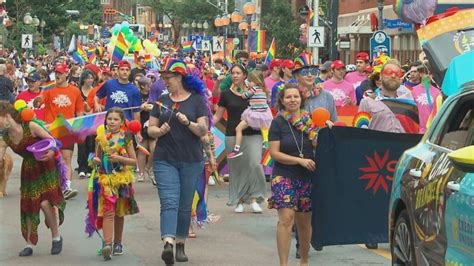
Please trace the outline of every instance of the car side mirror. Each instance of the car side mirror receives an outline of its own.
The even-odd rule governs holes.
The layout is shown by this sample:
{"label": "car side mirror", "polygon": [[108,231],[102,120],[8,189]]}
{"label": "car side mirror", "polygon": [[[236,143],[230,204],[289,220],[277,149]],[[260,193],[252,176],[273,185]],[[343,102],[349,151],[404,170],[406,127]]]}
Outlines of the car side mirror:
{"label": "car side mirror", "polygon": [[467,172],[474,173],[474,145],[471,145],[451,152],[447,155],[455,167],[465,172]]}

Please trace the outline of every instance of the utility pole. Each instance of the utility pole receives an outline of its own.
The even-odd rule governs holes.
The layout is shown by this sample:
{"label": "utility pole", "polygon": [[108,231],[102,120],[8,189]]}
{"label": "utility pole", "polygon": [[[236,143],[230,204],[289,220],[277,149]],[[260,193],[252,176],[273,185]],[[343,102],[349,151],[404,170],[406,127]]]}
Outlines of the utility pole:
{"label": "utility pole", "polygon": [[[227,44],[228,26],[225,26],[224,33],[224,41],[223,46],[224,54],[223,58],[224,63],[226,62]],[[228,16],[228,0],[225,0],[223,8],[224,16]],[[220,0],[219,1],[220,3]]]}
{"label": "utility pole", "polygon": [[[313,24],[314,26],[318,26],[319,24],[319,0],[313,0],[313,7],[314,17]],[[313,63],[314,64],[319,64],[319,48],[317,47],[313,47],[312,51]],[[310,38],[310,37],[308,33],[308,38]]]}
{"label": "utility pole", "polygon": [[331,16],[330,21],[330,43],[329,60],[333,61],[334,60],[338,59],[338,49],[336,45],[337,39],[338,41],[338,36],[337,32],[338,26],[339,4],[339,0],[331,0],[330,12]]}
{"label": "utility pole", "polygon": [[384,4],[384,0],[377,0],[378,4],[378,10],[379,14],[378,23],[378,30],[383,30],[383,14]]}

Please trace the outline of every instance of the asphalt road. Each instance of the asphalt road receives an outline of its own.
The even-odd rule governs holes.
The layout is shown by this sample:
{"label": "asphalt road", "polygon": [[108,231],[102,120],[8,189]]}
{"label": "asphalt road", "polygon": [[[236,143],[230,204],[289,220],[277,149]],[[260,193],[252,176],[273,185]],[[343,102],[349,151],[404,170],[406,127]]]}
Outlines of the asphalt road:
{"label": "asphalt road", "polygon": [[[136,196],[141,212],[135,215],[126,217],[123,240],[125,254],[105,263],[97,253],[102,241],[95,235],[89,239],[84,232],[85,209],[87,192],[87,181],[75,179],[72,185],[80,191],[79,197],[68,201],[65,216],[65,223],[59,228],[64,240],[63,252],[57,256],[50,255],[51,241],[50,232],[42,222],[39,227],[39,243],[34,249],[33,256],[25,258],[18,257],[18,253],[26,244],[21,236],[19,214],[19,172],[22,158],[14,155],[14,169],[8,184],[8,197],[0,198],[0,265],[164,265],[161,259],[162,244],[160,240],[159,225],[159,203],[156,191],[149,180],[143,183],[136,183]],[[197,230],[197,238],[188,240],[185,248],[190,261],[186,263],[179,263],[175,265],[278,265],[278,257],[275,238],[277,215],[275,210],[264,209],[263,214],[251,214],[249,205],[245,207],[248,212],[241,214],[233,214],[233,208],[226,206],[227,192],[227,184],[210,187],[208,204],[211,212],[222,217],[216,223],[210,224],[203,229]],[[310,251],[310,265],[390,265],[390,254],[388,244],[380,244],[378,250],[368,250],[362,245],[350,245],[325,247],[322,252]],[[294,257],[295,251],[293,242],[289,265],[300,265]],[[77,166],[74,159],[73,167]]]}

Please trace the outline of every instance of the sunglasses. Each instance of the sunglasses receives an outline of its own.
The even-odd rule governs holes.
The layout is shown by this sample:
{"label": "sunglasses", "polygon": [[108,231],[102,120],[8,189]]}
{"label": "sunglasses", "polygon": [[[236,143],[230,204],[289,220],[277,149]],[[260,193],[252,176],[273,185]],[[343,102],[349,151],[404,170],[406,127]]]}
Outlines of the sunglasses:
{"label": "sunglasses", "polygon": [[382,75],[391,77],[394,76],[400,78],[404,77],[403,76],[403,72],[400,70],[395,70],[391,68],[386,68],[382,71]]}
{"label": "sunglasses", "polygon": [[319,74],[319,70],[320,69],[312,67],[314,68],[307,68],[301,69],[298,73],[302,76],[309,76],[307,75],[318,76]]}

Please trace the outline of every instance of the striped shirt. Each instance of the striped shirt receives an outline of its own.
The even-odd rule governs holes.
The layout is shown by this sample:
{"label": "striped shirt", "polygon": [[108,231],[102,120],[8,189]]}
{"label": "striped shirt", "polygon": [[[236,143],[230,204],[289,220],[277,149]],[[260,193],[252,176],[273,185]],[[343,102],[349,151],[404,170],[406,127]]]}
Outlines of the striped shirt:
{"label": "striped shirt", "polygon": [[247,91],[243,93],[243,98],[245,99],[249,99],[249,103],[251,110],[261,112],[265,111],[269,108],[267,100],[266,94],[261,88],[257,87],[252,87],[254,88],[251,88]]}

